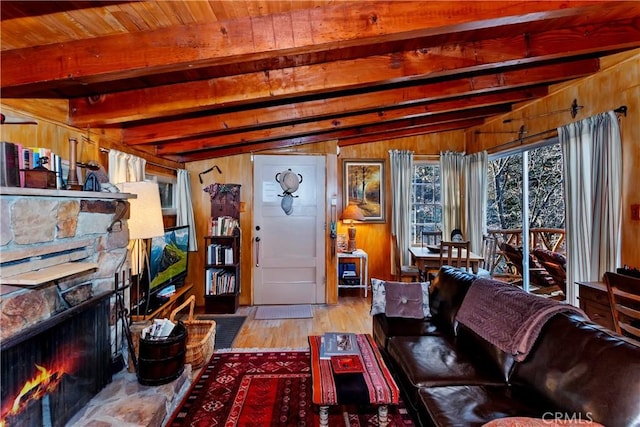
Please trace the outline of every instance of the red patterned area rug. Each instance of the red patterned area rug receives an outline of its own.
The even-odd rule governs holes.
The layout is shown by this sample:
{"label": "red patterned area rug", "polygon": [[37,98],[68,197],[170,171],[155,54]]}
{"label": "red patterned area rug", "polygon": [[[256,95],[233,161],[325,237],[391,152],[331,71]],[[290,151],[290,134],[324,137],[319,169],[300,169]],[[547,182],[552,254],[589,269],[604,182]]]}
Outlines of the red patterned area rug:
{"label": "red patterned area rug", "polygon": [[[312,387],[309,351],[286,351],[240,352],[215,352],[207,367],[203,369],[200,376],[166,426],[173,427],[214,427],[218,426],[227,427],[241,426],[246,427],[290,427],[319,426],[318,408],[312,404]],[[333,427],[344,426],[350,427],[378,425],[376,407],[352,405],[330,407],[329,425]],[[389,427],[415,426],[401,400],[399,405],[389,406]]]}

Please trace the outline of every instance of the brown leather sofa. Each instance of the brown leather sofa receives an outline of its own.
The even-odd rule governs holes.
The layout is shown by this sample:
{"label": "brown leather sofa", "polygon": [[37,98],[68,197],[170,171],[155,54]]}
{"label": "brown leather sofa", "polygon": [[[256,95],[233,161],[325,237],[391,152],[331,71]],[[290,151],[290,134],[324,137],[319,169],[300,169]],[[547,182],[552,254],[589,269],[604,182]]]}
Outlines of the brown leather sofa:
{"label": "brown leather sofa", "polygon": [[548,421],[594,421],[609,427],[623,427],[640,426],[640,348],[629,341],[575,313],[555,315],[546,323],[526,359],[519,361],[456,321],[457,312],[477,276],[449,267],[443,267],[430,287],[430,319],[391,318],[383,314],[373,315],[373,335],[397,381],[409,408],[422,426],[480,426],[494,419],[510,417],[533,417]]}

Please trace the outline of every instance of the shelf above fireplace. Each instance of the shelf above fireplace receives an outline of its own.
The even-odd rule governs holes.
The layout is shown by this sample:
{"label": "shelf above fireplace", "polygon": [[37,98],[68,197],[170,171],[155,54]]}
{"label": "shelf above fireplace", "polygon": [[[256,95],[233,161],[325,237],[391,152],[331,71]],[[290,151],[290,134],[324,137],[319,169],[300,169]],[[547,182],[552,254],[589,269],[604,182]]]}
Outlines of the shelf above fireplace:
{"label": "shelf above fireplace", "polygon": [[98,264],[91,262],[68,262],[48,267],[46,267],[39,270],[31,271],[8,277],[4,277],[0,279],[0,284],[28,287],[32,287],[41,285],[58,280],[62,278],[89,271],[98,268]]}

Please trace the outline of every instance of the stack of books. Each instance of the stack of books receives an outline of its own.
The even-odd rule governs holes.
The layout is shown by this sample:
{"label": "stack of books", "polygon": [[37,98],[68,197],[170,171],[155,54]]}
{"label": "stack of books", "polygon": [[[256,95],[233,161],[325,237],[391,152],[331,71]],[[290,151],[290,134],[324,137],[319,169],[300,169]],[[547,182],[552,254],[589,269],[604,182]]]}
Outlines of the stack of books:
{"label": "stack of books", "polygon": [[362,372],[363,370],[359,347],[354,333],[333,332],[323,334],[321,339],[320,352],[320,359],[330,360],[332,369],[334,374],[355,373]]}

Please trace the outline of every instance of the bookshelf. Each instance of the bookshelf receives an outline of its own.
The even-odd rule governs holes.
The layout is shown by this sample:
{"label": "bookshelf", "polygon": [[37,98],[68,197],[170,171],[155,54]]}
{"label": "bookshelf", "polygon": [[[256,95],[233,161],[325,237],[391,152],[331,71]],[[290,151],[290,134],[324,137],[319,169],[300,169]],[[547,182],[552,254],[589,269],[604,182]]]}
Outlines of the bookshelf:
{"label": "bookshelf", "polygon": [[225,234],[205,236],[205,249],[204,286],[205,308],[206,313],[235,313],[239,304],[240,282],[240,229],[235,227],[227,230]]}

